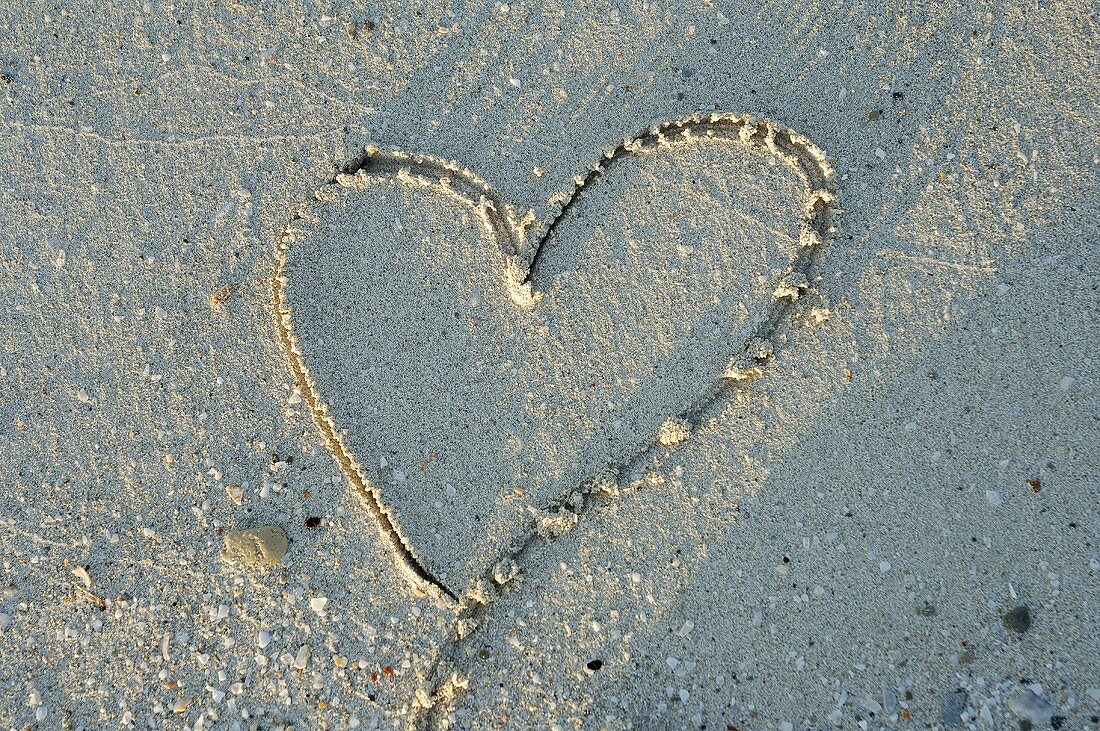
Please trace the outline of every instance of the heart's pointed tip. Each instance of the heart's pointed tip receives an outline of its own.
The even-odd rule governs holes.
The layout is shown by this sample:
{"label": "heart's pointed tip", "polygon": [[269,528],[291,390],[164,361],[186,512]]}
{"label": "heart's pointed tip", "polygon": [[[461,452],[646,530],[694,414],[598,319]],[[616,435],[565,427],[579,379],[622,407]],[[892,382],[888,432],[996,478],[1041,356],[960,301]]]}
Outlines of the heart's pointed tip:
{"label": "heart's pointed tip", "polygon": [[534,308],[542,298],[542,293],[536,291],[529,278],[529,270],[520,263],[516,256],[507,256],[504,265],[504,279],[507,293],[512,302],[524,310],[529,310]]}
{"label": "heart's pointed tip", "polygon": [[526,311],[534,309],[542,299],[543,293],[534,290],[530,282],[521,282],[523,283],[509,285],[509,294],[510,298],[517,306]]}

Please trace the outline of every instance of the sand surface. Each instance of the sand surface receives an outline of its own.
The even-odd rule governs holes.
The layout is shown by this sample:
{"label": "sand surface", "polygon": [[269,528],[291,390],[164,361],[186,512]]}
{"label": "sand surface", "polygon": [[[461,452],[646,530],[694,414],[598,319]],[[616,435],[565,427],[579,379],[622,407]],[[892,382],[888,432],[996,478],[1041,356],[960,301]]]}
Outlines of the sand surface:
{"label": "sand surface", "polygon": [[[697,3],[311,3],[10,4],[0,9],[0,713],[0,728],[332,728],[1083,729],[1100,727],[1100,368],[1100,145],[1097,17],[1089,3]],[[269,525],[290,539],[277,566],[250,566],[244,555],[276,560],[282,549],[225,536]]]}

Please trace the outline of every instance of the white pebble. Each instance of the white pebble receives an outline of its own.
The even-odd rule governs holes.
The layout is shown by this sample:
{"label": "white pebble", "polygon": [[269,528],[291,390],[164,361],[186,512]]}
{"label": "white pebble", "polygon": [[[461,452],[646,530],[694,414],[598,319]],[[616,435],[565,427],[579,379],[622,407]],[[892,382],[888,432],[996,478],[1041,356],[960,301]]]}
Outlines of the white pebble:
{"label": "white pebble", "polygon": [[1054,715],[1054,708],[1050,702],[1031,691],[1027,691],[1008,701],[1008,706],[1020,719],[1030,721],[1033,725],[1047,724]]}
{"label": "white pebble", "polygon": [[308,664],[310,656],[310,647],[307,645],[302,645],[299,649],[294,659],[293,664],[294,667],[299,670],[304,670]]}
{"label": "white pebble", "polygon": [[266,649],[270,644],[272,640],[270,633],[266,630],[262,630],[258,633],[257,640],[257,644],[260,649]]}
{"label": "white pebble", "polygon": [[322,613],[325,609],[328,602],[327,597],[319,596],[310,598],[310,606],[312,610],[318,613]]}

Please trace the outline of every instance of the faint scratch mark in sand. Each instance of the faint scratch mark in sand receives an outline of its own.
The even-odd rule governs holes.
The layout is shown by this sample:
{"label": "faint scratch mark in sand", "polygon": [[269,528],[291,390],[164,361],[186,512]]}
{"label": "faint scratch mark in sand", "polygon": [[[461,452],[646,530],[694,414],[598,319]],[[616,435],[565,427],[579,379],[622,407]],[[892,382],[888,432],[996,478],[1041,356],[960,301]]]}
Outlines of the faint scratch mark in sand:
{"label": "faint scratch mark in sand", "polygon": [[878,251],[877,254],[886,258],[899,259],[907,262],[939,268],[947,268],[962,272],[987,273],[996,274],[997,270],[993,263],[976,264],[943,260],[934,258],[909,255],[895,250],[884,249]]}
{"label": "faint scratch mark in sand", "polygon": [[319,142],[343,135],[343,128],[337,128],[312,134],[278,135],[220,134],[213,133],[175,140],[172,135],[164,138],[111,138],[91,130],[63,126],[5,120],[0,124],[24,132],[34,132],[42,134],[63,134],[91,139],[101,144],[114,147],[156,146],[170,148],[181,148],[212,143],[227,142],[237,144],[266,144],[305,141]]}

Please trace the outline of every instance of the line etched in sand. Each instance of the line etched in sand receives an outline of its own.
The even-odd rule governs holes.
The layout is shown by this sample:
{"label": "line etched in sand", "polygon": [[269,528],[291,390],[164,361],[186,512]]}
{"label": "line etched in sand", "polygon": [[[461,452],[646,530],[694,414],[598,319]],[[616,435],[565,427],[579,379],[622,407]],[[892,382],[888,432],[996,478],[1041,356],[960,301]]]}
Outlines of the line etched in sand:
{"label": "line etched in sand", "polygon": [[[839,213],[833,188],[835,175],[822,151],[803,136],[773,122],[748,116],[717,113],[700,114],[659,124],[605,152],[585,174],[575,177],[573,188],[550,199],[559,208],[548,221],[539,222],[532,211],[520,216],[513,206],[503,201],[484,180],[456,163],[423,154],[369,147],[304,206],[277,239],[273,288],[277,331],[294,377],[327,446],[368,509],[392,551],[397,566],[418,595],[432,595],[452,604],[456,608],[455,634],[443,647],[412,704],[412,726],[445,724],[445,714],[466,681],[457,669],[464,644],[482,622],[493,598],[518,575],[522,561],[542,539],[553,538],[569,530],[586,513],[612,497],[632,470],[656,454],[672,450],[721,410],[723,397],[759,375],[771,354],[769,339],[809,283],[807,276],[825,239],[835,231],[835,218]],[[413,546],[345,440],[303,357],[286,291],[288,254],[295,241],[305,234],[299,225],[316,219],[311,207],[332,201],[332,185],[363,191],[373,179],[395,179],[455,198],[470,207],[501,247],[504,285],[511,299],[522,309],[536,306],[541,296],[533,281],[545,244],[583,190],[599,179],[606,169],[627,157],[703,140],[719,140],[753,148],[777,158],[802,177],[806,187],[800,219],[799,248],[766,309],[755,316],[749,336],[740,343],[731,343],[729,366],[722,377],[667,423],[649,445],[616,463],[592,465],[588,479],[557,496],[525,530],[459,598],[421,563]]]}

